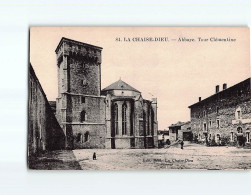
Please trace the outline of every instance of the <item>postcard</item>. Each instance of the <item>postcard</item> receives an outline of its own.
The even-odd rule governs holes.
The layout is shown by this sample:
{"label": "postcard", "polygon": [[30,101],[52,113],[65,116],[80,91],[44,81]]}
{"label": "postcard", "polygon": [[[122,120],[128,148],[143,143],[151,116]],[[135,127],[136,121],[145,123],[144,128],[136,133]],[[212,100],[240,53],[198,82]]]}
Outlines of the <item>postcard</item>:
{"label": "postcard", "polygon": [[250,36],[248,27],[30,27],[28,77],[28,121],[27,156],[29,169],[44,170],[201,170],[220,170],[251,169],[251,163],[251,119]]}

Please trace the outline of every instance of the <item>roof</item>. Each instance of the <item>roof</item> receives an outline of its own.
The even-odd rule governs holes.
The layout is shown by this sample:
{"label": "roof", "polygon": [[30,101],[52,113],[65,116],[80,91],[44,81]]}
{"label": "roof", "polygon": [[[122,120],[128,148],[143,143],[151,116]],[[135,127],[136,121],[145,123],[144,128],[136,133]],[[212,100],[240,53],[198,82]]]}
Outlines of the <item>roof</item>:
{"label": "roof", "polygon": [[117,90],[128,90],[138,92],[140,93],[140,91],[139,91],[128,84],[120,79],[119,80],[113,83],[107,87],[102,90],[102,91]]}
{"label": "roof", "polygon": [[63,42],[69,42],[80,45],[90,47],[96,49],[101,50],[104,48],[96,46],[89,44],[77,41],[63,37],[62,37],[55,51],[57,53],[58,50]]}
{"label": "roof", "polygon": [[203,103],[211,98],[212,98],[219,95],[219,94],[223,94],[229,91],[230,90],[231,90],[236,87],[237,87],[242,84],[246,82],[247,82],[251,83],[251,77],[247,79],[245,79],[245,80],[234,85],[224,90],[220,91],[219,92],[212,95],[204,99],[189,106],[187,107],[189,108],[194,107],[192,106],[198,105]]}
{"label": "roof", "polygon": [[169,126],[169,129],[171,127],[175,127],[182,126],[186,124],[190,123],[190,121],[184,122],[179,121],[175,124],[171,124],[173,125]]}
{"label": "roof", "polygon": [[48,101],[51,107],[55,107],[56,105],[56,101]]}

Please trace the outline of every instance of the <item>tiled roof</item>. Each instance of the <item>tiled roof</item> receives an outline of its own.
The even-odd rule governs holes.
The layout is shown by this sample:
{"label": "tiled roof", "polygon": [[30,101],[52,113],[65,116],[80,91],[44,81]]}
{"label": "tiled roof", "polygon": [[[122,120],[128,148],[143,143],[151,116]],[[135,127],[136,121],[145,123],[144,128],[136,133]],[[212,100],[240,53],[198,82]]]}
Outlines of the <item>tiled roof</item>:
{"label": "tiled roof", "polygon": [[191,121],[185,122],[178,121],[176,124],[172,124],[172,125],[168,127],[173,127],[182,126],[190,122]]}
{"label": "tiled roof", "polygon": [[140,93],[140,91],[139,91],[128,84],[120,79],[119,80],[113,83],[107,87],[102,90],[102,91],[117,90],[128,90],[138,92]]}

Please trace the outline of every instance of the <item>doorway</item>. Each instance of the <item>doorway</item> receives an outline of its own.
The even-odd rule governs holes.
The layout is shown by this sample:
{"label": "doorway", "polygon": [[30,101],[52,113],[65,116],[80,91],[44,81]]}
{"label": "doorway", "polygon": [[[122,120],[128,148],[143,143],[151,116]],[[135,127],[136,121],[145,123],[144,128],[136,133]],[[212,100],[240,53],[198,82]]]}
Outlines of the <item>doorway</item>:
{"label": "doorway", "polygon": [[115,138],[111,138],[111,147],[112,149],[116,149],[115,146]]}

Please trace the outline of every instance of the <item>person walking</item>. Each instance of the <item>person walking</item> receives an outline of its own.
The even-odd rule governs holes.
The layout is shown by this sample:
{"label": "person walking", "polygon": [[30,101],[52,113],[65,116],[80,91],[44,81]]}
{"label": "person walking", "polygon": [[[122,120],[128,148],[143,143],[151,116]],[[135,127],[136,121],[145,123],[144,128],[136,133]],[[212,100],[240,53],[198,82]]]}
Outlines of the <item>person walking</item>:
{"label": "person walking", "polygon": [[96,153],[94,151],[93,156],[93,160],[96,160]]}
{"label": "person walking", "polygon": [[183,139],[180,144],[181,144],[181,149],[183,149],[184,144]]}

